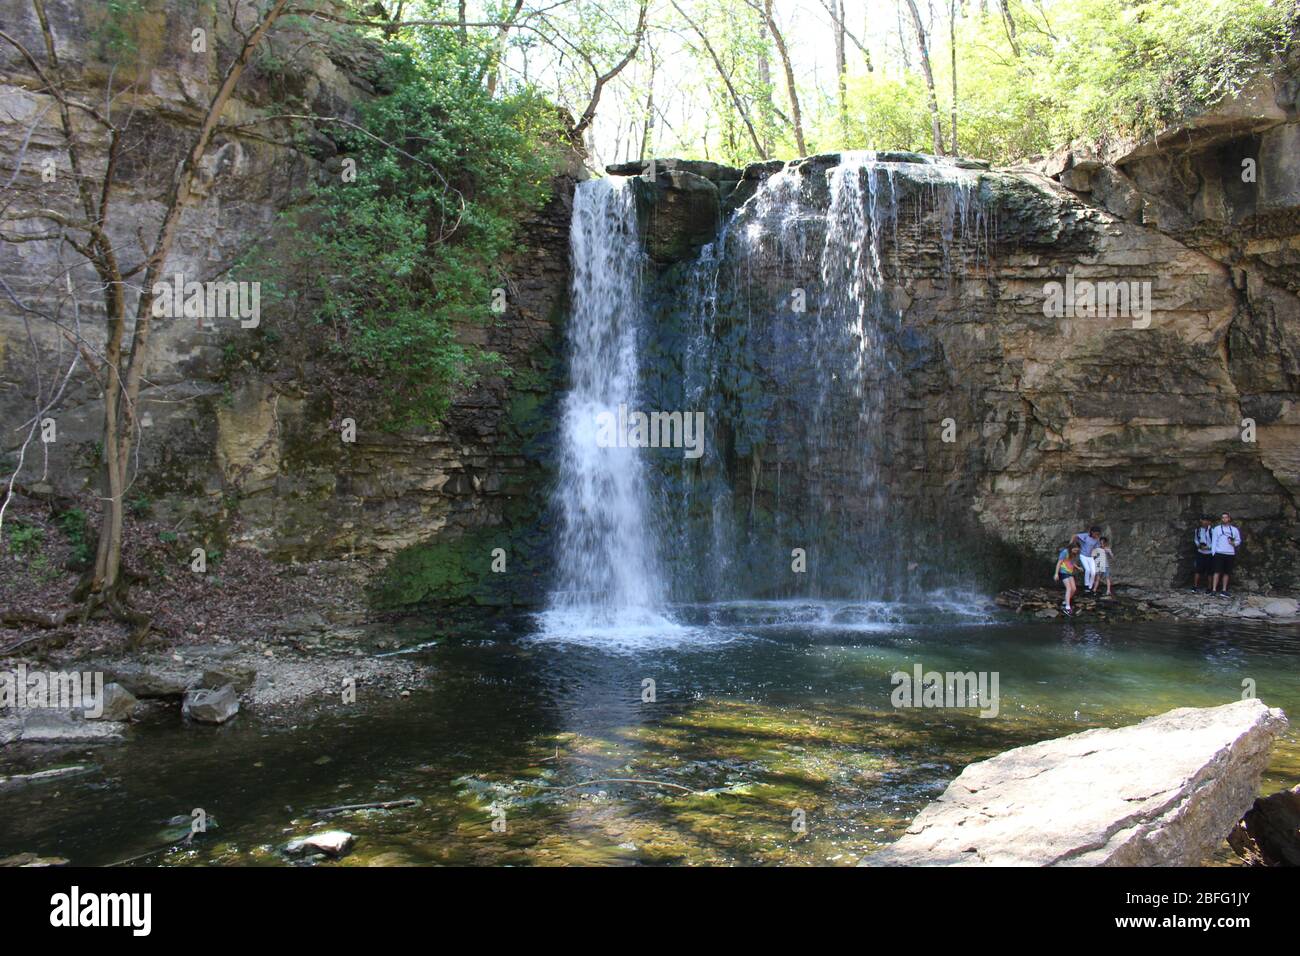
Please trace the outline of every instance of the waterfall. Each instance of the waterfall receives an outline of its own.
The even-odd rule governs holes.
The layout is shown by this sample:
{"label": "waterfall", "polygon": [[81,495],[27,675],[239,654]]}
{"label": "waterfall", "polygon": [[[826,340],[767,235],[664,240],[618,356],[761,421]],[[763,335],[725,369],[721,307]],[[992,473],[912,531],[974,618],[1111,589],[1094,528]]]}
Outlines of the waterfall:
{"label": "waterfall", "polygon": [[[726,441],[716,443],[679,491],[677,512],[693,527],[673,531],[685,556],[670,568],[674,596],[706,600],[768,596],[869,600],[920,599],[943,574],[941,557],[928,563],[924,551],[941,552],[934,529],[921,529],[899,510],[887,486],[893,405],[900,387],[899,344],[906,337],[897,300],[901,232],[933,246],[943,267],[935,282],[952,283],[981,254],[987,225],[977,195],[978,173],[936,162],[897,161],[868,152],[843,153],[833,162],[793,162],[765,179],[724,225],[716,241],[703,249],[679,297],[685,305],[683,374],[688,401],[707,410],[712,429]],[[793,549],[805,551],[810,566],[801,578],[788,573]]]}
{"label": "waterfall", "polygon": [[[816,620],[889,627],[909,617],[898,601],[931,609],[955,605],[941,594],[954,551],[943,530],[900,509],[899,474],[889,468],[899,438],[891,430],[905,375],[925,334],[903,327],[903,275],[955,295],[954,282],[988,243],[976,172],[946,164],[846,153],[792,163],[764,178],[693,261],[652,267],[639,235],[636,180],[616,177],[581,183],[575,193],[571,232],[572,288],[567,340],[569,388],[563,399],[558,454],[554,587],[541,621],[541,639],[586,640],[604,647],[725,637],[734,616],[721,605],[771,599],[813,602]],[[702,415],[707,438],[698,456],[598,442],[601,416],[622,423],[624,410]],[[796,571],[794,555],[803,553],[807,567]]]}
{"label": "waterfall", "polygon": [[571,632],[602,628],[641,628],[670,624],[660,611],[665,598],[657,552],[657,535],[642,448],[609,446],[598,433],[603,414],[617,421],[621,408],[637,408],[640,341],[647,329],[641,289],[645,255],[638,232],[635,200],[630,179],[614,177],[580,183],[575,191],[570,241],[572,269],[571,306],[567,346],[570,386],[562,404],[556,508],[559,522],[555,588],[544,620],[546,630]]}

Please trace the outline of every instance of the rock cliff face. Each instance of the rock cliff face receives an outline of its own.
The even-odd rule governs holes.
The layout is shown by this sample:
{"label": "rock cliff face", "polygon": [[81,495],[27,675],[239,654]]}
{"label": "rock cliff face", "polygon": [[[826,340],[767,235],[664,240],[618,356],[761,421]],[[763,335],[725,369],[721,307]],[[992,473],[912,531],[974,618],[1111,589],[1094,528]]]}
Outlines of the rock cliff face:
{"label": "rock cliff face", "polygon": [[1124,221],[1146,225],[1223,264],[1229,271],[1237,299],[1236,314],[1222,341],[1224,356],[1242,414],[1256,424],[1260,460],[1294,501],[1300,472],[1300,411],[1295,403],[1300,371],[1300,134],[1300,62],[1290,62],[1256,78],[1238,97],[1147,142],[1075,143],[1054,153],[1039,167],[1083,199]]}
{"label": "rock cliff face", "polygon": [[[229,322],[199,329],[193,320],[166,320],[157,328],[142,398],[144,430],[132,500],[144,499],[191,544],[252,546],[289,561],[355,556],[373,573],[373,601],[385,607],[474,596],[495,603],[530,599],[540,578],[526,570],[540,556],[546,436],[560,373],[557,342],[567,298],[569,209],[575,178],[587,175],[576,160],[554,180],[552,198],[522,229],[519,251],[506,266],[507,310],[493,324],[462,329],[462,339],[501,353],[514,375],[487,379],[458,396],[443,426],[421,433],[387,434],[359,419],[355,444],[341,442],[338,421],[348,415],[300,369],[279,361],[274,342],[297,332],[266,316],[256,331]],[[346,29],[285,20],[241,82],[224,116],[228,126],[209,151],[201,201],[186,214],[166,274],[216,278],[267,231],[309,178],[340,168],[334,125],[319,122],[307,137],[292,139],[268,117],[285,112],[353,120],[357,103],[384,93],[374,70],[380,51]],[[236,35],[218,12],[162,0],[151,0],[125,37],[104,6],[56,0],[48,5],[63,67],[77,95],[100,99],[111,77],[115,118],[129,115],[127,160],[116,170],[115,241],[131,250],[135,233],[156,231],[166,184],[218,79],[216,55],[191,52],[192,29],[205,29],[208,49],[229,57]],[[92,272],[65,249],[61,260],[53,243],[0,244],[0,272],[13,294],[0,297],[0,456],[11,465],[17,450],[16,426],[31,415],[38,368],[46,383],[69,359],[67,342],[45,315],[82,327],[93,344],[103,342],[102,311]],[[18,207],[70,207],[74,195],[56,111],[27,66],[7,43],[0,51],[6,81],[0,89],[0,140],[5,155],[19,160],[9,194]],[[101,427],[96,398],[82,367],[74,376],[56,417],[57,441],[30,449],[21,482],[47,481],[65,493],[94,489]],[[0,19],[29,49],[43,50],[38,22],[27,0],[0,0]],[[508,546],[516,574],[489,575],[491,548]],[[85,128],[90,169],[103,171],[103,145]]]}
{"label": "rock cliff face", "polygon": [[[892,154],[895,213],[879,268],[895,324],[884,338],[880,404],[871,508],[855,499],[860,466],[835,430],[810,445],[806,383],[816,378],[805,321],[788,306],[791,289],[815,290],[823,280],[815,263],[756,259],[743,293],[712,331],[717,359],[738,358],[724,395],[732,405],[716,464],[731,493],[725,502],[745,534],[783,519],[806,538],[819,520],[854,535],[882,503],[913,520],[933,561],[980,568],[992,583],[1043,575],[1061,540],[1093,519],[1106,525],[1117,556],[1116,578],[1165,586],[1190,571],[1189,528],[1200,511],[1232,510],[1248,539],[1239,567],[1247,584],[1280,588],[1295,584],[1300,459],[1298,253],[1295,81],[1279,79],[1224,108],[1225,123],[1205,118],[1193,134],[1111,155],[1077,146],[1038,170],[992,171],[970,162],[956,236],[951,203],[923,157]],[[457,398],[445,424],[428,432],[388,435],[359,421],[355,445],[338,440],[343,409],[263,348],[268,333],[174,321],[157,330],[146,386],[137,494],[194,540],[259,548],[286,561],[355,556],[372,572],[372,602],[386,608],[443,602],[536,603],[549,573],[546,514],[555,404],[564,376],[561,342],[569,279],[568,231],[573,183],[586,175],[576,162],[555,180],[552,200],[525,227],[509,272],[508,311],[495,323],[462,334],[503,354],[515,375],[485,381]],[[168,272],[217,277],[267,228],[305,179],[340,161],[328,125],[288,148],[254,122],[285,111],[347,118],[360,100],[382,94],[372,70],[377,50],[344,31],[287,27],[241,85],[208,162],[202,202],[188,212]],[[135,67],[114,73],[115,111],[134,111],[128,160],[117,171],[119,244],[155,227],[166,181],[215,77],[215,58],[189,52],[192,29],[206,28],[211,49],[228,49],[233,35],[224,19],[154,0],[133,37]],[[654,178],[639,181],[658,326],[656,385],[666,403],[684,379],[680,347],[691,270],[730,217],[752,215],[756,193],[784,164],[747,167],[659,160]],[[16,425],[30,416],[37,378],[69,357],[66,339],[34,309],[103,335],[92,275],[47,243],[0,244],[0,455],[14,457]],[[73,198],[54,110],[27,67],[8,46],[1,49],[0,134],[18,207],[59,207]],[[64,493],[94,490],[100,428],[91,385],[76,373],[57,414],[58,439],[30,454],[22,481],[46,479]],[[108,80],[114,25],[104,8],[54,1],[60,53],[79,93],[99,96]],[[1046,284],[1074,279],[1151,283],[1152,321],[1044,315]],[[825,178],[840,158],[826,155],[797,165],[807,216],[830,204]],[[41,47],[29,3],[0,0],[0,18],[22,42]],[[843,394],[822,410],[830,421],[852,421],[862,410]],[[489,573],[493,548],[506,547],[512,574]],[[819,495],[840,503],[816,521],[809,502]],[[1255,182],[1240,182],[1241,158],[1257,159]]]}
{"label": "rock cliff face", "polygon": [[[706,223],[726,223],[722,257],[744,259],[743,272],[708,290],[711,334],[723,356],[758,381],[762,401],[746,407],[745,384],[723,374],[710,386],[726,392],[726,434],[720,435],[738,525],[782,537],[778,525],[816,539],[813,498],[835,499],[833,524],[859,537],[883,520],[891,538],[904,538],[896,566],[962,566],[960,576],[998,582],[1046,575],[1061,543],[1093,521],[1102,524],[1116,554],[1116,579],[1157,587],[1179,584],[1191,577],[1191,530],[1199,513],[1231,511],[1248,540],[1238,562],[1239,581],[1261,588],[1292,588],[1298,549],[1295,493],[1300,472],[1296,401],[1300,316],[1296,271],[1299,171],[1284,145],[1295,133],[1294,84],[1276,80],[1274,101],[1224,106],[1257,117],[1250,140],[1259,159],[1259,181],[1242,185],[1234,144],[1193,139],[1177,154],[1144,152],[1126,162],[1136,181],[1132,206],[1116,211],[1096,200],[1118,194],[1086,183],[1118,181],[1123,171],[1077,160],[1057,182],[1040,170],[953,169],[935,182],[935,167],[922,156],[877,155],[860,181],[873,206],[892,203],[878,251],[883,303],[869,337],[884,338],[873,387],[816,398],[817,370],[843,372],[804,335],[823,328],[834,304],[791,310],[791,293],[803,289],[811,302],[823,294],[828,277],[816,254],[834,216],[829,173],[849,156],[814,157],[787,168],[785,221],[764,226],[751,196],[782,164],[736,170],[672,160],[657,160],[657,181],[640,187],[648,249],[659,271],[653,299],[664,352],[682,332],[681,292],[707,241]],[[1118,283],[1136,299],[1110,314],[1092,315],[1082,290],[1090,283]],[[820,446],[805,436],[815,416],[833,424],[873,419],[874,440],[866,446],[845,428],[826,428]],[[737,244],[736,233],[764,231],[793,237]],[[866,448],[876,464],[864,496],[860,461]],[[1171,170],[1196,169],[1198,188],[1184,184]],[[813,254],[794,256],[781,245],[801,244]],[[1073,292],[1076,308],[1052,308]],[[780,594],[776,578],[758,586]],[[860,271],[874,267],[861,249]]]}

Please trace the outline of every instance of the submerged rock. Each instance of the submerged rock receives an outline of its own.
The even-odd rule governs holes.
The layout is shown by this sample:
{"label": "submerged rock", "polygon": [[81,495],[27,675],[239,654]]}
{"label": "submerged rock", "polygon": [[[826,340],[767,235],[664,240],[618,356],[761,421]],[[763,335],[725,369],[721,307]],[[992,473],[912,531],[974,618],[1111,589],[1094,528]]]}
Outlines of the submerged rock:
{"label": "submerged rock", "polygon": [[317,854],[336,858],[344,855],[351,850],[355,842],[355,837],[346,831],[331,830],[293,839],[283,849],[288,856],[303,856],[311,854]]}
{"label": "submerged rock", "polygon": [[54,867],[67,865],[68,860],[60,857],[42,857],[34,853],[26,852],[0,859],[0,867]]}
{"label": "submerged rock", "polygon": [[97,719],[111,721],[123,721],[131,719],[134,715],[139,705],[138,699],[129,691],[118,683],[108,683],[103,689],[102,713]]}
{"label": "submerged rock", "polygon": [[14,717],[0,718],[0,745],[19,742],[32,743],[91,743],[115,741],[122,739],[124,727],[122,723],[106,719],[87,720],[81,712],[69,709],[51,708],[39,708],[20,711]]}
{"label": "submerged rock", "polygon": [[1125,728],[1092,730],[1016,749],[968,766],[934,803],[920,813],[899,842],[861,862],[870,866],[939,865],[1108,865],[1113,866],[1200,865],[1251,805],[1275,737],[1287,726],[1285,715],[1253,698],[1217,707],[1177,709]]}
{"label": "submerged rock", "polygon": [[217,690],[199,689],[192,690],[186,693],[182,707],[183,714],[186,718],[203,723],[221,724],[233,718],[239,712],[239,698],[233,686],[228,684]]}
{"label": "submerged rock", "polygon": [[84,765],[72,765],[70,766],[52,768],[27,774],[16,774],[8,776],[0,776],[0,789],[12,786],[20,786],[60,779],[69,776],[81,775],[90,772],[90,768]]}

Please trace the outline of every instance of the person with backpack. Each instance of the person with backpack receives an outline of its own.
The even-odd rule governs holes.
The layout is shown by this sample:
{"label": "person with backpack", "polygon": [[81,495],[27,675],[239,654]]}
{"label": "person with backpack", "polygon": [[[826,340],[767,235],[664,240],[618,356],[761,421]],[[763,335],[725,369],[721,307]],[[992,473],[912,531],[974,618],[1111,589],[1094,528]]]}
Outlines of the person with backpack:
{"label": "person with backpack", "polygon": [[[1213,558],[1213,573],[1211,581],[1211,593],[1216,593],[1227,598],[1230,577],[1234,569],[1236,550],[1241,545],[1242,539],[1241,533],[1232,523],[1231,515],[1225,511],[1221,516],[1220,523],[1212,529],[1211,546]],[[1218,589],[1222,577],[1222,590]]]}
{"label": "person with backpack", "polygon": [[1212,520],[1209,514],[1201,515],[1199,527],[1194,530],[1194,545],[1195,549],[1194,564],[1194,573],[1192,591],[1198,591],[1202,575],[1209,583],[1213,570],[1213,558],[1212,541],[1213,535]]}

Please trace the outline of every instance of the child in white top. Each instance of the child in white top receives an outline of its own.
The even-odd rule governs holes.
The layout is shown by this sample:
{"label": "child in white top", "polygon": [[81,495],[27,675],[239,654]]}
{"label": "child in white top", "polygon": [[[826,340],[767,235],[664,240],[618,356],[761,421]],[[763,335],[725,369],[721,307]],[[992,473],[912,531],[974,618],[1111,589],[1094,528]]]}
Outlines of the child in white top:
{"label": "child in white top", "polygon": [[1102,537],[1092,553],[1095,561],[1095,569],[1094,582],[1092,590],[1095,594],[1104,579],[1106,586],[1106,596],[1112,596],[1112,588],[1110,570],[1110,564],[1113,554],[1109,546],[1108,538]]}

